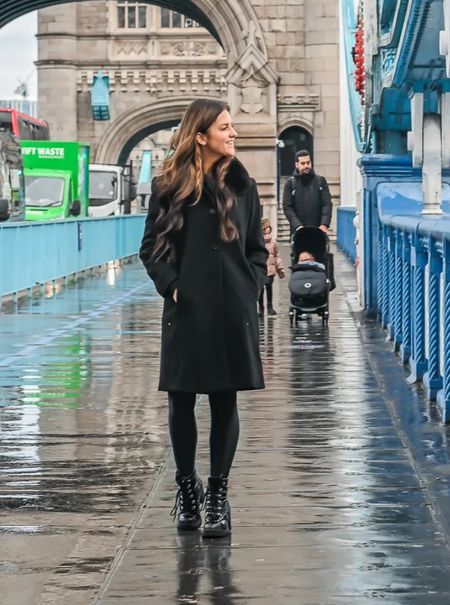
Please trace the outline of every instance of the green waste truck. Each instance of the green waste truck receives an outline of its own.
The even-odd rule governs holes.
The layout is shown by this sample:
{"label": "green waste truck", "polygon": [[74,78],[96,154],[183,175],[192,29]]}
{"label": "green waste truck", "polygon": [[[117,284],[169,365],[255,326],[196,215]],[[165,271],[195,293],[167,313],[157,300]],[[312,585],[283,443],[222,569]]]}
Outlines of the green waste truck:
{"label": "green waste truck", "polygon": [[89,196],[89,146],[76,142],[34,141],[21,141],[25,180],[25,220],[34,221],[43,221],[82,216],[88,216]]}

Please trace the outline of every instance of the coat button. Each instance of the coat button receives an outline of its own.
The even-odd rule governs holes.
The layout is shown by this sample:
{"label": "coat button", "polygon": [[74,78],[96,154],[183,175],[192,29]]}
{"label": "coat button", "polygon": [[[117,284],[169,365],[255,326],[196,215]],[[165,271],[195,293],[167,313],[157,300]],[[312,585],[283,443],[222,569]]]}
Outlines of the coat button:
{"label": "coat button", "polygon": [[218,246],[212,246],[212,250],[215,251],[219,250],[218,249]]}
{"label": "coat button", "polygon": [[209,212],[211,215],[215,215],[216,213],[216,209],[215,211],[212,207],[209,211]]}

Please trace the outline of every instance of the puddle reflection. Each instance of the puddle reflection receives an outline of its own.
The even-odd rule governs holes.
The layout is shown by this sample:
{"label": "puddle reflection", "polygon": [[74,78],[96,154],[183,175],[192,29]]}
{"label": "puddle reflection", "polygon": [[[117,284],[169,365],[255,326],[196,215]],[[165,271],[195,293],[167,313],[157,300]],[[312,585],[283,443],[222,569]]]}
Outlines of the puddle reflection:
{"label": "puddle reflection", "polygon": [[211,605],[234,605],[238,603],[237,599],[243,593],[236,587],[233,577],[231,563],[232,552],[231,537],[219,539],[213,541],[203,542],[200,531],[190,534],[180,534],[177,541],[178,547],[176,552],[177,560],[177,567],[178,585],[176,594],[178,603],[189,603],[196,604],[202,602],[205,595]]}

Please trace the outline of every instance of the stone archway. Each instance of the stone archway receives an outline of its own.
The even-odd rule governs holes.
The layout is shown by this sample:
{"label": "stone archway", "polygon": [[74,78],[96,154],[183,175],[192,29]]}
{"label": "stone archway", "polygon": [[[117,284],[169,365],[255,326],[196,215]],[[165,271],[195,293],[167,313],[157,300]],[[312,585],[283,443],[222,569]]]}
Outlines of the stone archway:
{"label": "stone archway", "polygon": [[165,131],[172,130],[179,125],[179,118],[162,122],[152,123],[143,129],[138,131],[133,135],[131,137],[120,153],[117,164],[121,165],[125,165],[130,157],[134,149],[145,139],[161,131]]}
{"label": "stone archway", "polygon": [[178,98],[164,98],[140,107],[136,108],[124,113],[115,120],[106,131],[102,137],[96,151],[95,159],[96,163],[114,164],[118,162],[123,150],[137,133],[144,131],[154,125],[167,123],[180,120],[185,110],[192,100],[192,97],[182,97]]}
{"label": "stone archway", "polygon": [[[256,16],[250,0],[229,0],[218,2],[214,0],[140,0],[145,2],[180,12],[193,18],[207,29],[223,46],[229,58],[231,67],[233,63],[247,48],[247,40],[249,33],[255,31],[257,35],[258,47],[266,59],[268,55],[264,39]],[[3,0],[0,4],[0,28],[17,18],[33,11],[58,5],[86,1],[88,0]]]}
{"label": "stone archway", "polygon": [[[182,95],[192,94],[190,101],[199,96],[217,95],[228,100],[240,137],[240,157],[258,183],[263,203],[271,204],[274,200],[275,168],[275,155],[278,77],[270,61],[264,35],[253,5],[254,0],[227,0],[221,3],[214,0],[141,0],[146,3],[160,6],[190,15],[204,25],[220,42],[226,54],[222,68],[217,67],[212,86],[209,73],[199,78],[195,69],[185,69],[179,78],[183,83],[183,90],[177,90],[169,102],[172,108],[174,103],[183,104]],[[89,95],[94,72],[100,68],[110,75],[112,98],[118,111],[115,115],[123,117],[128,99],[123,98],[126,93],[136,108],[135,90],[139,87],[139,94],[153,99],[158,102],[169,94],[169,90],[164,90],[166,84],[153,86],[152,62],[146,54],[142,55],[142,68],[138,64],[140,57],[136,56],[132,69],[117,68],[112,59],[97,61],[90,55],[87,69],[80,66],[77,10],[86,0],[48,0],[4,0],[0,5],[0,25],[13,17],[39,8],[64,5],[65,17],[57,22],[57,31],[52,23],[42,35],[46,40],[53,39],[53,46],[39,63],[39,69],[45,81],[46,114],[56,122],[55,130],[61,138],[87,140],[95,150],[100,140],[100,149],[95,155],[105,160],[118,153],[105,152],[105,144],[110,132],[120,131],[121,117],[118,125],[89,125]],[[59,101],[62,96],[65,100],[63,113]],[[58,83],[58,91],[52,89],[53,82]],[[85,103],[81,111],[79,103]],[[82,45],[87,44],[83,37]]]}
{"label": "stone archway", "polygon": [[291,175],[294,169],[295,159],[295,153],[301,149],[305,149],[309,151],[312,159],[314,158],[314,138],[311,131],[297,124],[293,124],[288,127],[283,129],[279,136],[279,140],[283,142],[280,152],[279,163],[279,177],[283,178]]}
{"label": "stone archway", "polygon": [[[223,51],[213,40],[201,41],[200,47],[188,40],[181,28],[177,35],[186,38],[171,47],[170,42],[162,44],[158,25],[153,23],[151,32],[144,32],[142,44],[127,33],[123,43],[117,25],[117,14],[112,18],[102,16],[114,3],[106,0],[73,0],[0,0],[0,27],[23,14],[45,7],[57,7],[62,15],[50,16],[42,33],[45,50],[37,64],[44,81],[41,96],[55,125],[52,134],[53,138],[78,139],[90,143],[94,151],[113,124],[93,123],[90,93],[94,73],[101,69],[107,73],[111,84],[111,117],[120,119],[127,111],[171,96],[170,105],[180,96],[217,96],[229,101],[239,136],[239,155],[257,181],[263,204],[274,207],[275,196],[277,135],[289,126],[301,126],[314,133],[316,168],[328,178],[335,200],[339,195],[339,54],[338,50],[339,0],[326,0],[327,11],[318,13],[316,3],[311,0],[292,0],[282,3],[262,0],[139,0],[153,6],[148,9],[148,14],[157,14],[157,6],[183,13],[201,24],[219,41]],[[211,65],[197,61],[198,48],[210,49],[204,53],[210,60]],[[94,25],[101,23],[98,31],[103,38],[97,44]],[[191,67],[186,59],[192,56],[196,65]]]}

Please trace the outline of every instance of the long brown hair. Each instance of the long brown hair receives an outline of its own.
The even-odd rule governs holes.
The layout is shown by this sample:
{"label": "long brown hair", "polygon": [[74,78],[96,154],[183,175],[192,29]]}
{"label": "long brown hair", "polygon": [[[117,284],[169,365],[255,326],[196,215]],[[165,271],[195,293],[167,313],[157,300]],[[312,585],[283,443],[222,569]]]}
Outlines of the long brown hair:
{"label": "long brown hair", "polygon": [[[172,153],[164,160],[156,183],[159,211],[155,221],[157,236],[153,256],[155,260],[166,259],[173,261],[175,255],[173,241],[175,233],[181,231],[184,223],[183,210],[187,202],[194,204],[199,203],[203,190],[204,173],[201,148],[195,137],[199,133],[206,134],[209,128],[223,111],[229,111],[229,106],[224,102],[217,100],[199,99],[192,102],[184,114],[179,127],[173,136],[170,145]],[[231,220],[230,213],[235,199],[224,181],[232,159],[224,156],[214,164],[212,172],[216,188],[215,194],[219,224],[219,236],[224,241],[232,241],[238,237],[237,229]]]}

